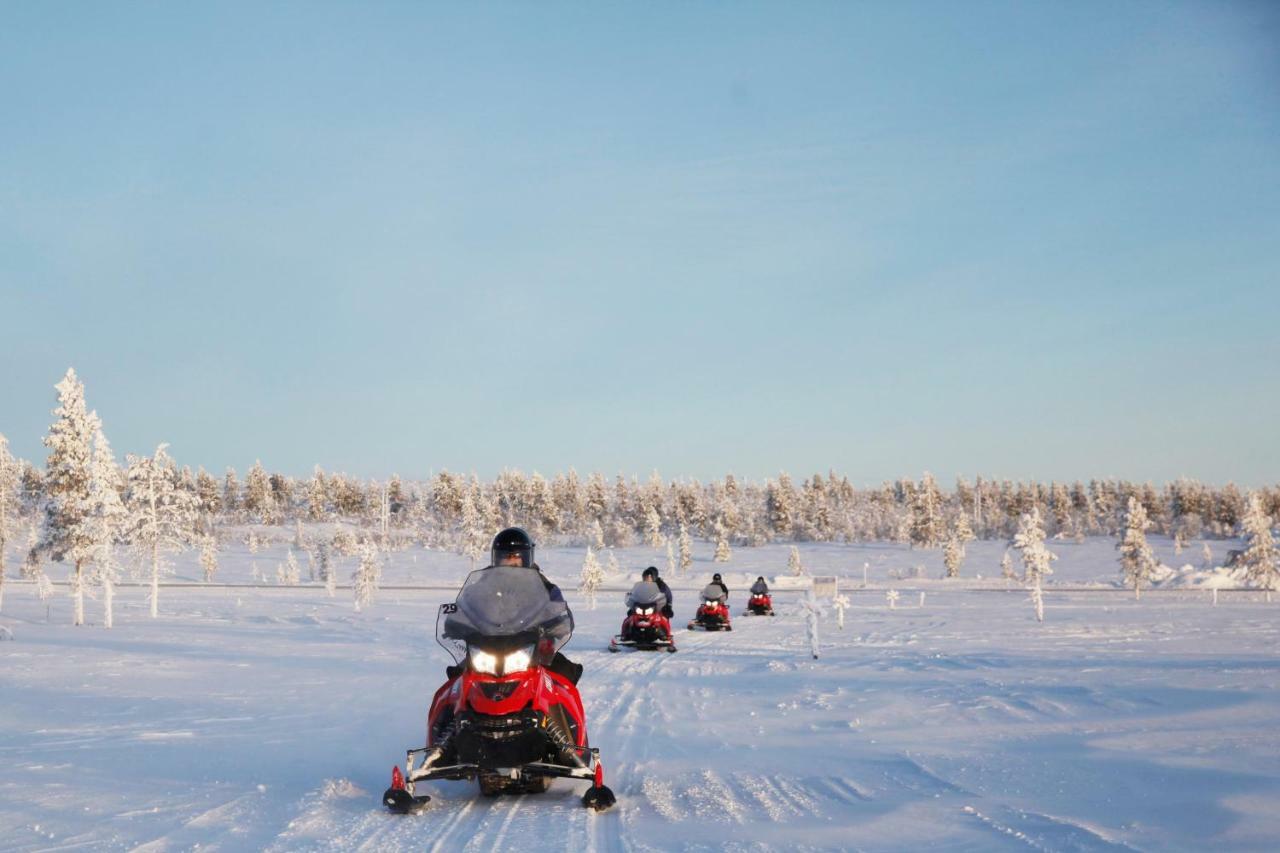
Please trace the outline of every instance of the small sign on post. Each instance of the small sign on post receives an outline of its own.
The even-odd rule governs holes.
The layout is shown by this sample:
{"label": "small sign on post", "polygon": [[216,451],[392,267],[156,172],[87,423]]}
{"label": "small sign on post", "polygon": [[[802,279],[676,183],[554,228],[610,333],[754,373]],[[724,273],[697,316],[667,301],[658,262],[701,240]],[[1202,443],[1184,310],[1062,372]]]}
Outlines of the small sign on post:
{"label": "small sign on post", "polygon": [[812,576],[812,589],[815,597],[834,599],[838,592],[838,579],[834,576]]}

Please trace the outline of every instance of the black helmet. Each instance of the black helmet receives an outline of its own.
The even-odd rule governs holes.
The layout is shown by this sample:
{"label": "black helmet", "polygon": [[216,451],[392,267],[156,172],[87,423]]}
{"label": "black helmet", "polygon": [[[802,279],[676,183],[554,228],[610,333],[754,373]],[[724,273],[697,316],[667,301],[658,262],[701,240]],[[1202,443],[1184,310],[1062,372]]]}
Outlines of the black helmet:
{"label": "black helmet", "polygon": [[720,574],[716,572],[713,576],[713,582],[720,582],[722,579]]}
{"label": "black helmet", "polygon": [[491,549],[491,565],[500,565],[504,557],[515,554],[520,557],[521,565],[525,567],[533,567],[535,544],[529,535],[522,529],[518,527],[512,527],[499,532],[493,539]]}
{"label": "black helmet", "polygon": [[651,579],[656,580],[659,575],[658,568],[651,566],[645,569],[642,574],[642,579],[646,580]]}
{"label": "black helmet", "polygon": [[759,582],[763,582],[764,580],[763,576],[758,576],[757,581]]}

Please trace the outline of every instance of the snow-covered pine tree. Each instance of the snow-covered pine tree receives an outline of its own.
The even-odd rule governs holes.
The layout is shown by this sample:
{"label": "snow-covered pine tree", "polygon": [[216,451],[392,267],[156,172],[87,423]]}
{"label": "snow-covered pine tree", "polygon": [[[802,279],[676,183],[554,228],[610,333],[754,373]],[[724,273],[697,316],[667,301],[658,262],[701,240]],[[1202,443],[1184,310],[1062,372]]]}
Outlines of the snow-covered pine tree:
{"label": "snow-covered pine tree", "polygon": [[579,590],[587,596],[592,610],[596,609],[596,593],[604,579],[604,573],[592,548],[588,546],[582,567],[580,577]]}
{"label": "snow-covered pine tree", "polygon": [[799,577],[805,575],[805,570],[802,564],[798,547],[792,545],[790,549],[787,567],[791,575]]}
{"label": "snow-covered pine tree", "polygon": [[588,536],[588,545],[598,550],[605,548],[604,532],[599,519],[593,519]]}
{"label": "snow-covered pine tree", "polygon": [[1009,550],[1007,547],[1002,556],[1000,564],[1002,578],[1009,580],[1016,580],[1017,578],[1013,568],[1013,564]]}
{"label": "snow-covered pine tree", "polygon": [[470,559],[471,569],[475,570],[478,562],[484,555],[488,537],[487,532],[482,526],[483,520],[476,503],[476,494],[479,488],[477,481],[474,488],[464,488],[462,493],[459,528],[459,551]]}
{"label": "snow-covered pine tree", "polygon": [[1214,566],[1214,559],[1212,550],[1207,542],[1203,542],[1201,556],[1201,568],[1206,571],[1211,570]]}
{"label": "snow-covered pine tree", "polygon": [[967,514],[961,510],[955,517],[945,542],[943,555],[947,578],[954,578],[959,576],[959,569],[966,555],[966,544],[976,538],[968,521]]}
{"label": "snow-covered pine tree", "polygon": [[685,577],[692,564],[692,545],[691,538],[685,525],[681,524],[679,530],[678,538],[679,560],[679,577]]}
{"label": "snow-covered pine tree", "polygon": [[73,370],[69,369],[57,386],[59,405],[53,412],[56,418],[43,442],[50,451],[46,466],[43,522],[36,550],[46,554],[54,561],[70,560],[74,567],[71,574],[71,590],[75,601],[74,625],[84,625],[84,566],[92,559],[95,546],[85,522],[85,510],[89,500],[93,437],[99,426],[97,415],[87,410],[84,398],[84,387]]}
{"label": "snow-covered pine tree", "polygon": [[316,545],[316,555],[320,576],[324,584],[327,595],[331,598],[335,597],[336,591],[336,572],[333,568],[330,561],[330,551],[328,543],[321,541]]}
{"label": "snow-covered pine tree", "polygon": [[313,475],[308,482],[306,500],[308,517],[314,521],[322,521],[328,517],[329,498],[323,470],[318,464],[314,469]]}
{"label": "snow-covered pine tree", "polygon": [[285,562],[277,567],[277,576],[278,582],[282,585],[287,585],[291,586],[296,585],[300,582],[300,568],[293,550],[289,547]]}
{"label": "snow-covered pine tree", "polygon": [[646,510],[645,521],[645,529],[646,541],[649,546],[653,548],[660,548],[664,538],[661,530],[662,522],[660,515],[655,507],[651,506]]}
{"label": "snow-covered pine tree", "polygon": [[104,627],[112,628],[114,620],[114,588],[119,579],[118,568],[115,560],[114,547],[125,522],[125,509],[120,497],[121,473],[99,424],[94,433],[89,490],[89,495],[84,508],[84,516],[88,538],[93,542],[91,560],[94,565],[93,578],[103,589]]}
{"label": "snow-covered pine tree", "polygon": [[606,572],[610,575],[617,575],[621,573],[621,567],[614,551],[610,548],[606,562]]}
{"label": "snow-covered pine tree", "polygon": [[222,500],[223,511],[234,515],[241,507],[241,486],[234,468],[228,467],[225,473]]}
{"label": "snow-covered pine tree", "polygon": [[941,499],[939,490],[932,475],[926,472],[920,486],[914,492],[910,538],[912,547],[935,548],[942,536]]}
{"label": "snow-covered pine tree", "polygon": [[669,536],[666,541],[666,572],[668,577],[676,577],[676,563],[672,539]]}
{"label": "snow-covered pine tree", "polygon": [[1115,547],[1120,553],[1119,559],[1123,581],[1134,589],[1136,599],[1140,597],[1140,590],[1143,583],[1149,583],[1157,565],[1154,555],[1146,540],[1145,532],[1151,525],[1145,507],[1136,497],[1130,496],[1128,500],[1122,524],[1122,537]]}
{"label": "snow-covered pine tree", "polygon": [[197,470],[196,481],[196,492],[201,520],[201,530],[207,532],[213,529],[215,520],[222,508],[222,497],[217,480],[201,467]]}
{"label": "snow-covered pine tree", "polygon": [[207,584],[212,582],[218,567],[218,559],[217,538],[212,534],[206,534],[200,539],[201,549],[199,560],[203,571],[204,580]]}
{"label": "snow-covered pine tree", "polygon": [[359,561],[358,566],[353,576],[354,603],[356,611],[361,611],[371,603],[378,588],[381,572],[381,563],[377,549],[373,543],[366,539],[359,546]]}
{"label": "snow-covered pine tree", "polygon": [[716,528],[717,542],[713,557],[713,561],[719,563],[725,563],[729,562],[732,556],[732,550],[729,544],[727,534],[725,528],[721,523],[717,522]]}
{"label": "snow-covered pine tree", "polygon": [[270,479],[261,462],[257,460],[247,474],[244,487],[243,506],[250,518],[263,524],[274,524],[277,520],[274,495],[271,488]]}
{"label": "snow-covered pine tree", "polygon": [[15,517],[18,497],[17,490],[20,479],[20,467],[8,450],[8,441],[4,435],[0,433],[0,608],[2,610],[5,578],[5,552],[9,534]]}
{"label": "snow-covered pine tree", "polygon": [[1272,521],[1265,513],[1260,496],[1257,492],[1251,492],[1248,496],[1240,523],[1241,531],[1245,540],[1245,548],[1237,563],[1245,570],[1248,580],[1257,587],[1266,590],[1266,599],[1270,603],[1272,591],[1280,587],[1280,564],[1271,529]]}
{"label": "snow-covered pine tree", "polygon": [[1035,609],[1037,621],[1043,622],[1043,598],[1041,584],[1044,576],[1052,573],[1051,563],[1058,558],[1044,546],[1045,534],[1039,507],[1033,506],[1032,510],[1020,517],[1018,530],[1012,542],[1012,547],[1020,551],[1025,569],[1024,580],[1032,589],[1032,602]]}
{"label": "snow-covered pine tree", "polygon": [[955,578],[959,576],[959,570],[964,554],[962,545],[953,530],[945,542],[943,548],[943,558],[946,571],[946,578]]}
{"label": "snow-covered pine tree", "polygon": [[169,570],[164,555],[179,551],[191,544],[196,508],[193,495],[177,487],[175,471],[166,452],[167,444],[161,443],[151,457],[128,456],[126,508],[127,512],[126,526],[127,538],[139,556],[146,562],[151,586],[149,601],[151,618],[158,616],[159,578]]}

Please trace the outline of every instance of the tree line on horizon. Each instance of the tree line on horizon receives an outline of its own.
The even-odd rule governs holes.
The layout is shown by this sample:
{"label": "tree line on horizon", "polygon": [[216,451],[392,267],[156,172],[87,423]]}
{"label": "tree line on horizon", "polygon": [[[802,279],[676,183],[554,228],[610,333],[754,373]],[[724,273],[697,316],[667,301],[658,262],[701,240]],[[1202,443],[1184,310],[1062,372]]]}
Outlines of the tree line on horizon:
{"label": "tree line on horizon", "polygon": [[220,476],[177,464],[162,443],[151,456],[127,456],[124,467],[117,466],[97,415],[85,404],[83,384],[70,369],[57,387],[59,407],[44,443],[50,450],[44,469],[11,456],[0,434],[0,568],[10,534],[23,522],[29,530],[22,556],[25,575],[36,579],[41,559],[71,563],[73,585],[82,585],[84,567],[109,561],[104,550],[128,544],[150,565],[153,584],[162,571],[165,554],[191,547],[209,549],[228,526],[335,522],[354,526],[385,549],[390,538],[481,557],[495,529],[522,525],[541,542],[601,547],[662,546],[673,538],[693,536],[716,543],[717,560],[727,560],[732,548],[778,542],[896,542],[922,548],[942,547],[950,570],[971,538],[1014,541],[1028,515],[1036,512],[1049,539],[1122,535],[1135,506],[1141,507],[1147,529],[1173,537],[1179,548],[1189,540],[1238,536],[1253,501],[1269,523],[1280,516],[1280,485],[1247,492],[1231,483],[1215,486],[1184,478],[1160,486],[1113,479],[1044,483],[974,478],[944,489],[930,474],[860,488],[833,472],[812,475],[797,484],[786,472],[758,484],[728,475],[715,481],[613,478],[571,471],[550,477],[508,470],[491,480],[441,470],[425,481],[360,479],[316,469],[307,479],[271,473],[258,461],[241,477],[230,467]]}

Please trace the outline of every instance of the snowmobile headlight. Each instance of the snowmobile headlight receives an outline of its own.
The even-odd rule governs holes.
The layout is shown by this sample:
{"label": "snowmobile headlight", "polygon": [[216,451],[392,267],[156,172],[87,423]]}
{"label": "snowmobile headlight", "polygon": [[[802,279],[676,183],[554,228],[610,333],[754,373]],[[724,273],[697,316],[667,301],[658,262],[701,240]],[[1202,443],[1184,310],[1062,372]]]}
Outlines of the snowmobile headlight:
{"label": "snowmobile headlight", "polygon": [[470,656],[472,668],[478,672],[491,675],[495,675],[497,671],[497,666],[498,660],[496,656],[490,653],[477,649],[470,650]]}
{"label": "snowmobile headlight", "polygon": [[705,602],[705,606],[709,607],[714,608],[718,606],[718,600],[706,599]]}
{"label": "snowmobile headlight", "polygon": [[639,607],[636,612],[640,615],[650,615],[654,612],[653,608]]}
{"label": "snowmobile headlight", "polygon": [[532,647],[517,650],[506,655],[503,662],[503,670],[504,674],[509,674],[524,671],[528,669],[532,661]]}

